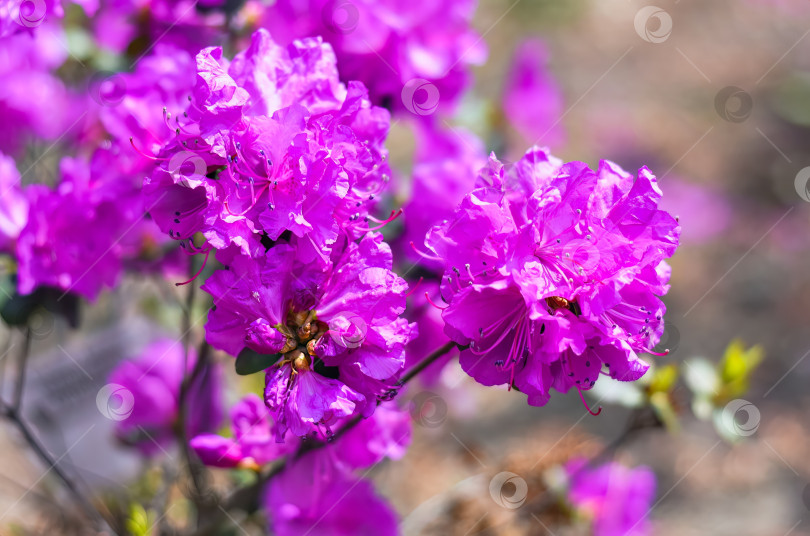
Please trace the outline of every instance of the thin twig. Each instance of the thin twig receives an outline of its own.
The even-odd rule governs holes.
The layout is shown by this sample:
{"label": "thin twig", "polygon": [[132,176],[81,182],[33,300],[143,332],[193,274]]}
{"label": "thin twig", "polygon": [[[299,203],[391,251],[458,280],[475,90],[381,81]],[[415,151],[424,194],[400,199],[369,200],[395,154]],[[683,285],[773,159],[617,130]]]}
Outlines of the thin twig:
{"label": "thin twig", "polygon": [[22,417],[21,410],[24,391],[26,374],[31,343],[31,331],[27,326],[23,331],[24,341],[18,359],[18,373],[15,383],[13,403],[9,405],[0,398],[0,408],[2,415],[12,423],[18,429],[26,443],[48,469],[54,472],[84,511],[88,518],[94,520],[98,528],[113,532],[109,524],[101,513],[81,492],[76,485],[38,439]]}
{"label": "thin twig", "polygon": [[84,496],[71,479],[58,464],[36,437],[15,408],[9,406],[1,402],[3,414],[19,431],[28,446],[48,469],[54,472],[77,502],[89,519],[93,520],[99,529],[115,533],[98,509]]}
{"label": "thin twig", "polygon": [[30,352],[31,338],[31,329],[26,326],[23,330],[23,345],[19,354],[18,363],[18,372],[15,384],[14,399],[11,407],[18,413],[21,407],[26,376],[28,356]]}
{"label": "thin twig", "polygon": [[[11,360],[6,358],[6,357],[14,347],[13,340],[13,331],[9,330],[8,335],[3,346],[2,353],[0,353],[0,386],[5,385],[4,378],[5,380],[6,367],[7,361]],[[0,391],[0,397],[2,394]]]}
{"label": "thin twig", "polygon": [[[176,432],[194,489],[192,498],[197,507],[198,524],[201,516],[208,508],[210,501],[205,499],[208,486],[206,469],[197,458],[190,447],[187,427],[188,417],[188,393],[193,382],[207,365],[209,353],[207,345],[203,340],[193,371],[189,374],[188,367],[191,345],[192,314],[196,292],[196,283],[190,282],[184,306],[181,329],[184,354],[184,375],[180,386],[178,398],[178,423]],[[195,273],[195,257],[191,256],[189,264],[190,273]]]}
{"label": "thin twig", "polygon": [[403,385],[407,383],[438,359],[446,354],[456,347],[456,343],[450,341],[426,357],[405,374],[402,377],[399,382],[399,385]]}
{"label": "thin twig", "polygon": [[176,472],[171,462],[167,461],[162,464],[161,471],[161,478],[160,486],[154,495],[151,502],[151,508],[157,513],[158,517],[157,526],[158,534],[164,535],[173,533],[167,518],[166,519],[167,507],[170,502],[170,493],[172,484],[176,479]]}

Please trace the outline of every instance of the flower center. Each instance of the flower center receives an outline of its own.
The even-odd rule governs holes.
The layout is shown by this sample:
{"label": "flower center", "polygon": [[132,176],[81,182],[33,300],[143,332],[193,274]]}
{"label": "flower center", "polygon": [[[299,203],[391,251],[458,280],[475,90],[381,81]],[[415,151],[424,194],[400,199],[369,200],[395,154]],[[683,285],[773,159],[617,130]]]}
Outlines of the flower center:
{"label": "flower center", "polygon": [[276,327],[287,339],[281,353],[285,357],[279,362],[283,364],[290,363],[294,369],[299,372],[310,370],[313,360],[316,356],[315,352],[316,346],[321,337],[327,332],[328,328],[327,324],[317,319],[316,310],[304,311],[295,311],[291,305],[288,311],[285,324]]}
{"label": "flower center", "polygon": [[578,304],[573,300],[568,300],[561,297],[554,296],[546,298],[546,303],[549,308],[549,312],[553,313],[559,310],[565,309],[577,316],[581,315],[581,310]]}

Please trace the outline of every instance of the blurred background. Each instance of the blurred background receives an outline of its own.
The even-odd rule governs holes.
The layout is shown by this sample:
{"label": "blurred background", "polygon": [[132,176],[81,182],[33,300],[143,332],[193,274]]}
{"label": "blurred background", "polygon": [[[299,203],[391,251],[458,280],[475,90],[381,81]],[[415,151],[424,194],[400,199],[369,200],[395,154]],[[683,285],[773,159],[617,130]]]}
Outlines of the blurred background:
{"label": "blurred background", "polygon": [[[490,47],[490,61],[477,71],[476,102],[468,103],[471,116],[491,113],[484,101],[497,102],[516,46],[524,39],[539,36],[546,40],[550,70],[564,94],[563,112],[558,118],[566,139],[551,148],[566,160],[583,160],[594,166],[603,157],[633,171],[646,164],[659,179],[665,207],[681,217],[682,245],[672,260],[672,287],[667,297],[667,331],[659,348],[669,347],[671,354],[653,359],[657,365],[677,363],[685,375],[684,362],[699,356],[718,363],[731,339],[762,345],[766,354],[743,398],[758,408],[757,431],[735,445],[720,441],[711,424],[687,415],[693,393],[677,386],[671,396],[684,413],[678,434],[657,430],[637,434],[624,443],[618,457],[628,463],[652,466],[659,480],[655,506],[651,514],[655,535],[810,535],[810,467],[807,462],[810,347],[808,333],[810,218],[807,189],[810,125],[810,3],[798,1],[759,0],[702,2],[680,1],[650,3],[631,1],[503,1],[481,1],[476,21]],[[449,418],[440,426],[424,430],[402,464],[393,464],[380,477],[403,513],[475,473],[511,470],[527,479],[553,460],[555,451],[567,448],[596,449],[622,435],[629,412],[609,404],[598,418],[586,414],[575,394],[553,398],[547,408],[530,408],[511,393],[471,388],[463,402],[448,398]],[[449,534],[543,534],[545,529],[529,517],[504,530],[502,513],[482,502],[458,511],[462,521]],[[401,485],[407,474],[419,474],[404,492]]]}
{"label": "blurred background", "polygon": [[[628,393],[593,393],[588,402],[605,407],[599,416],[589,416],[574,392],[553,397],[546,408],[529,407],[521,394],[478,386],[455,365],[448,366],[434,384],[412,387],[405,397],[416,410],[414,442],[404,460],[376,465],[370,474],[403,518],[405,534],[583,534],[581,527],[556,527],[554,508],[542,502],[543,491],[553,479],[548,470],[575,453],[613,457],[630,466],[652,467],[659,480],[651,516],[655,535],[781,536],[810,534],[810,390],[810,340],[807,310],[810,300],[810,108],[810,3],[803,0],[660,0],[655,6],[631,0],[480,0],[474,24],[489,46],[489,61],[474,70],[476,83],[451,122],[473,131],[507,160],[515,160],[532,144],[549,145],[558,157],[596,164],[605,157],[632,171],[646,164],[659,179],[666,208],[681,217],[682,245],[673,259],[664,347],[671,354],[653,359],[658,368],[678,364],[679,379],[667,388],[649,427]],[[116,293],[105,293],[95,305],[85,307],[83,331],[71,331],[63,320],[44,314],[35,330],[24,412],[68,472],[90,487],[114,495],[145,474],[138,457],[114,443],[111,422],[99,413],[95,395],[118,360],[136,354],[161,327],[179,325],[184,294],[171,284],[130,276]],[[504,119],[500,101],[516,49],[530,37],[544,40],[548,74],[561,100],[537,136],[520,133]],[[712,421],[713,408],[701,407],[700,388],[689,382],[690,368],[720,364],[718,383],[727,347],[736,338],[747,348],[759,344],[764,356],[745,389],[727,398],[746,400],[745,432],[728,440]],[[10,427],[0,432],[0,535],[11,522],[25,524],[42,513],[56,491]],[[492,476],[505,470],[518,475],[528,483],[527,503],[520,509],[500,508],[486,491]],[[404,125],[395,125],[389,140],[392,161],[407,178],[414,134]],[[7,355],[23,342],[5,333]],[[246,391],[251,380],[228,378]],[[191,318],[202,325],[205,312],[201,307]]]}

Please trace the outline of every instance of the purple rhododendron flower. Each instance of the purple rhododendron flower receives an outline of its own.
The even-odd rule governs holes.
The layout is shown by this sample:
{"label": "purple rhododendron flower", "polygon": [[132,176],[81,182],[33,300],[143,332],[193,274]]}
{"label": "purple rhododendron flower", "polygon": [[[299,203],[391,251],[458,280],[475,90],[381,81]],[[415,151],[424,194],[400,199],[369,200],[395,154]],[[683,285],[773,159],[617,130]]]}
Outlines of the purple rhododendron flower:
{"label": "purple rhododendron flower", "polygon": [[264,501],[274,535],[299,536],[310,533],[344,535],[370,534],[379,535],[397,535],[396,515],[390,506],[375,494],[371,482],[357,477],[350,471],[372,466],[384,458],[399,459],[404,455],[411,438],[411,424],[409,415],[390,402],[381,404],[373,416],[365,419],[342,435],[329,447],[305,454],[294,460],[269,484],[265,493]]}
{"label": "purple rhododendron flower", "polygon": [[339,459],[349,467],[356,469],[370,467],[385,458],[397,460],[403,457],[411,441],[411,419],[408,413],[397,408],[395,402],[386,402],[379,405],[372,416],[364,419],[341,436],[334,444],[332,448]]}
{"label": "purple rhododendron flower", "polygon": [[541,142],[552,147],[557,147],[563,143],[565,136],[560,120],[564,112],[562,92],[554,79],[547,70],[548,51],[544,43],[538,39],[531,39],[523,42],[517,48],[503,94],[503,108],[508,120],[528,143],[533,144]]}
{"label": "purple rhododendron flower", "polygon": [[137,166],[144,170],[150,169],[154,163],[150,160],[139,158],[130,145],[130,137],[135,146],[146,153],[154,153],[174,138],[180,123],[180,117],[173,117],[164,110],[181,110],[188,105],[188,98],[194,86],[196,75],[196,66],[193,55],[180,49],[159,42],[150,55],[145,57],[138,62],[134,71],[130,73],[118,73],[90,81],[89,90],[91,98],[98,101],[98,118],[115,144],[121,144],[122,152],[128,156],[124,170]]}
{"label": "purple rhododendron flower", "polygon": [[[670,276],[668,261],[682,242],[675,210],[690,213],[696,240],[708,240],[727,229],[731,211],[713,193],[678,182],[668,202],[646,166],[633,175],[604,159],[593,169],[581,162],[566,162],[536,146],[514,157],[514,137],[555,146],[564,143],[563,94],[550,71],[550,49],[535,37],[518,44],[504,83],[490,79],[485,96],[471,93],[472,70],[489,52],[473,22],[477,0],[0,0],[0,318],[4,324],[4,351],[18,353],[10,400],[0,397],[0,415],[16,428],[75,500],[76,512],[53,517],[81,533],[146,532],[232,532],[242,519],[279,536],[397,534],[397,514],[365,477],[378,463],[403,458],[413,438],[412,419],[431,429],[448,415],[473,417],[482,402],[467,395],[468,380],[525,394],[530,405],[545,406],[554,392],[584,395],[603,376],[635,382],[649,370],[644,354],[659,355]],[[115,366],[96,398],[98,410],[114,423],[115,439],[148,461],[130,496],[97,511],[105,495],[75,483],[30,432],[25,411],[29,355],[44,338],[62,339],[65,321],[75,330],[84,307],[96,325],[109,306],[105,292],[124,282],[119,306],[178,323],[183,341],[151,336]],[[595,536],[645,535],[656,483],[650,470],[609,463],[595,468],[578,458],[564,466],[567,487],[558,488],[563,523],[587,517]],[[591,138],[604,130],[615,147],[644,136],[645,108],[631,98],[619,113],[597,105],[582,115]],[[494,24],[476,20],[475,25],[507,33],[546,11],[513,5]],[[224,397],[223,354],[231,355],[236,374],[262,374],[233,385],[240,392]],[[633,21],[642,40],[641,22],[667,26],[669,13],[647,7]],[[227,493],[211,493],[199,461],[215,470]],[[50,527],[49,516],[18,520],[22,530]],[[126,344],[142,330],[124,324],[112,334]],[[180,469],[159,455],[180,448],[187,459]],[[768,87],[790,96],[795,80],[775,80]],[[165,288],[168,279],[185,278],[186,292]],[[750,227],[770,216],[752,204]],[[555,458],[570,459],[562,442],[551,447]],[[193,320],[210,298],[205,327]],[[507,149],[500,160],[484,148],[491,143]],[[223,397],[234,402],[224,428]],[[576,29],[608,28],[585,19]],[[75,394],[63,388],[54,399],[69,400]],[[408,393],[416,384],[439,392]],[[520,448],[500,460],[520,461]],[[802,196],[803,169],[793,185]],[[787,232],[773,225],[770,241]],[[389,193],[390,176],[401,182]],[[451,125],[452,116],[471,130]]]}
{"label": "purple rhododendron flower", "polygon": [[221,259],[229,269],[216,271],[201,288],[213,296],[214,304],[206,325],[207,340],[215,347],[237,356],[246,347],[263,354],[283,353],[283,358],[266,372],[265,402],[272,411],[280,438],[288,429],[298,436],[308,435],[319,424],[327,429],[341,418],[360,412],[367,416],[373,412],[378,398],[385,396],[394,385],[404,364],[404,347],[415,333],[415,326],[400,317],[405,308],[406,283],[391,271],[392,262],[390,249],[378,233],[369,233],[358,243],[350,243],[328,268],[301,260],[299,250],[292,245],[278,244],[270,248],[264,257],[251,258],[240,253],[225,252]]}
{"label": "purple rhododendron flower", "polygon": [[272,420],[266,407],[261,398],[254,394],[249,394],[232,407],[230,415],[234,437],[225,437],[213,434],[205,434],[194,437],[190,442],[191,447],[206,465],[221,467],[256,467],[270,462],[285,454],[293,452],[298,445],[293,436],[287,437],[285,442],[278,442],[272,431]]}
{"label": "purple rhododendron flower", "polygon": [[577,511],[593,521],[593,536],[644,536],[651,533],[648,518],[655,495],[656,479],[652,471],[646,467],[628,468],[614,462],[610,462],[595,468],[589,468],[585,459],[577,459],[566,464],[565,469],[569,479],[568,499]]}
{"label": "purple rhododendron flower", "polygon": [[[470,26],[476,5],[475,0],[453,0],[449,2],[381,0],[359,0],[351,2],[336,2],[332,0],[279,0],[264,12],[263,25],[268,28],[276,39],[286,43],[305,37],[322,36],[336,51],[343,80],[358,80],[365,84],[374,103],[401,111],[410,110],[418,115],[433,113],[436,106],[451,108],[471,82],[469,66],[483,63],[487,55],[486,44]],[[423,80],[431,85],[431,91],[438,92],[438,101],[434,103],[431,96],[419,95],[418,84],[408,91],[409,82]]]}
{"label": "purple rhododendron flower", "polygon": [[[187,366],[184,370],[185,353],[181,342],[166,338],[157,340],[146,347],[137,358],[121,362],[109,376],[109,383],[123,388],[129,400],[124,400],[116,415],[116,435],[125,443],[133,445],[144,455],[151,456],[160,452],[173,442],[179,411],[179,393],[184,374],[193,371],[197,358],[196,353],[190,349]],[[222,386],[221,369],[216,366],[208,366],[190,385],[187,395],[187,403],[190,408],[186,424],[188,437],[214,431],[218,428],[223,416],[221,393]],[[126,410],[132,411],[128,415],[118,414]]]}
{"label": "purple rhododendron flower", "polygon": [[651,352],[663,332],[665,307],[658,297],[668,290],[669,268],[663,260],[673,254],[678,244],[679,226],[673,217],[656,207],[661,195],[653,175],[644,167],[635,179],[611,162],[602,161],[597,172],[578,162],[564,164],[544,150],[533,148],[507,172],[494,156],[479,177],[478,188],[466,196],[453,218],[431,229],[426,243],[430,249],[447,262],[440,293],[448,306],[443,312],[446,333],[457,343],[470,346],[461,353],[462,368],[483,385],[507,384],[527,393],[530,405],[545,405],[552,390],[591,389],[604,366],[611,377],[625,381],[637,380],[649,367],[637,355]]}
{"label": "purple rhododendron flower", "polygon": [[321,449],[304,455],[295,460],[270,482],[264,497],[264,506],[269,515],[272,532],[280,536],[301,536],[305,534],[354,535],[384,536],[397,534],[397,525],[395,513],[387,503],[375,493],[371,482],[357,477],[338,461],[331,449]]}
{"label": "purple rhododendron flower", "polygon": [[28,294],[43,284],[79,294],[94,301],[103,287],[114,287],[120,276],[124,260],[135,260],[161,257],[149,229],[151,223],[143,219],[143,211],[137,175],[122,174],[119,166],[125,166],[126,158],[117,153],[118,147],[110,149],[98,149],[88,161],[65,157],[60,163],[61,179],[54,189],[41,184],[33,184],[22,190],[29,207],[25,226],[19,232],[15,251],[18,263],[18,286],[20,293]]}
{"label": "purple rhododendron flower", "polygon": [[28,218],[28,203],[20,184],[20,176],[13,159],[0,153],[0,253],[13,253],[15,249],[15,244],[20,232],[24,227]]}
{"label": "purple rhododendron flower", "polygon": [[207,48],[197,55],[197,80],[185,119],[179,122],[176,138],[160,151],[161,164],[144,183],[145,198],[158,225],[172,237],[184,241],[199,231],[209,240],[206,247],[220,249],[236,244],[246,255],[261,255],[265,249],[259,244],[262,236],[275,241],[286,231],[305,239],[300,250],[309,252],[309,258],[326,264],[331,248],[341,235],[354,239],[370,229],[369,213],[388,179],[387,153],[383,146],[390,118],[385,110],[370,106],[363,84],[351,82],[346,88],[339,82],[333,51],[318,39],[299,40],[285,48],[276,45],[267,32],[262,29],[253,35],[250,46],[228,63],[220,48]]}
{"label": "purple rhododendron flower", "polygon": [[[204,434],[193,437],[189,444],[206,465],[218,467],[239,467],[256,469],[283,456],[295,453],[302,443],[289,430],[280,442],[274,432],[274,422],[263,401],[256,395],[250,394],[238,402],[231,410],[233,438],[214,434]],[[404,456],[411,439],[411,422],[408,413],[400,410],[390,401],[380,405],[371,417],[364,419],[341,435],[339,440],[330,446],[345,467],[353,469],[368,467],[386,458],[399,459]],[[331,436],[313,428],[311,437],[329,442]],[[347,421],[343,420],[338,426],[342,427]]]}
{"label": "purple rhododendron flower", "polygon": [[[145,208],[141,193],[142,175],[155,164],[141,157],[129,146],[128,138],[133,137],[148,149],[157,148],[176,133],[166,126],[160,108],[166,103],[186,102],[194,80],[193,60],[189,55],[170,47],[158,46],[153,55],[143,59],[134,73],[91,78],[88,84],[89,95],[80,100],[88,110],[84,115],[100,121],[112,138],[101,143],[102,135],[95,126],[82,133],[79,142],[102,144],[87,157],[64,158],[60,164],[61,178],[53,189],[38,183],[24,188],[9,183],[4,169],[2,235],[0,246],[17,256],[19,293],[28,294],[43,284],[78,293],[93,301],[102,288],[115,286],[124,265],[141,270],[164,270],[164,239],[155,236],[151,222],[143,219]],[[19,34],[0,40],[0,71],[11,71],[0,97],[4,127],[0,138],[8,136],[9,144],[0,139],[0,145],[15,150],[29,132],[46,139],[70,133],[63,129],[68,117],[63,110],[70,110],[64,88],[48,71],[60,65],[66,57],[63,31],[46,27],[33,35]],[[41,96],[31,94],[32,88],[49,93]],[[32,106],[31,101],[47,102],[49,106]],[[35,80],[30,77],[41,74],[43,78]],[[178,270],[169,266],[170,274]]]}
{"label": "purple rhododendron flower", "polygon": [[26,295],[44,284],[80,294],[91,300],[95,299],[103,286],[112,286],[117,282],[121,269],[119,238],[124,230],[126,223],[116,202],[116,189],[112,185],[93,181],[89,164],[77,159],[66,158],[61,161],[62,180],[55,190],[39,184],[26,187],[25,192],[30,207],[26,225],[20,232],[17,243],[19,292]]}

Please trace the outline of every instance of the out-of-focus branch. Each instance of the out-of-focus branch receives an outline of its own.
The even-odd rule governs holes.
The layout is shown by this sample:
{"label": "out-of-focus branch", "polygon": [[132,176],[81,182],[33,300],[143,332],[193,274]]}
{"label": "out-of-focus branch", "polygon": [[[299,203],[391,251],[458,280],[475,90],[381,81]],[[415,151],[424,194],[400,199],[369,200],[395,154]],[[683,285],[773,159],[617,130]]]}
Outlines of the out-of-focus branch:
{"label": "out-of-focus branch", "polygon": [[175,533],[169,523],[166,515],[169,502],[171,489],[177,477],[177,472],[172,462],[166,461],[161,468],[161,483],[151,502],[151,509],[157,512],[158,517],[157,526],[157,532],[161,535],[170,535]]}
{"label": "out-of-focus branch", "polygon": [[[193,308],[196,295],[196,283],[191,280],[184,305],[181,327],[182,341],[184,352],[184,375],[180,386],[178,398],[178,421],[176,432],[193,487],[192,498],[197,508],[197,523],[210,507],[210,500],[206,498],[208,489],[207,472],[205,468],[190,448],[187,430],[188,414],[188,393],[193,383],[208,364],[210,353],[210,348],[204,340],[201,345],[194,368],[190,373],[188,369],[191,345],[192,317]],[[195,273],[195,257],[191,256],[189,264],[190,273]]]}
{"label": "out-of-focus branch", "polygon": [[441,357],[445,355],[453,349],[457,347],[456,343],[450,341],[424,358],[416,365],[403,375],[399,382],[399,385],[403,385],[407,383],[429,366]]}
{"label": "out-of-focus branch", "polygon": [[17,428],[27,445],[47,468],[46,474],[51,471],[59,478],[89,519],[95,523],[97,529],[111,533],[114,532],[101,513],[82,493],[73,481],[58,464],[58,460],[53,457],[39,440],[22,417],[21,410],[31,342],[31,333],[29,328],[24,328],[24,341],[18,359],[18,372],[15,384],[12,404],[8,404],[0,398],[0,413]]}
{"label": "out-of-focus branch", "polygon": [[14,396],[12,406],[16,412],[20,411],[21,407],[25,382],[26,376],[28,356],[30,352],[31,338],[31,329],[27,327],[23,329],[23,345],[19,354],[18,363],[18,371],[15,383]]}
{"label": "out-of-focus branch", "polygon": [[623,432],[619,436],[609,443],[595,456],[590,460],[588,466],[592,467],[612,455],[623,445],[629,440],[643,430],[662,427],[663,423],[658,417],[650,404],[642,407],[634,409],[629,416]]}

